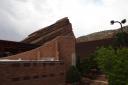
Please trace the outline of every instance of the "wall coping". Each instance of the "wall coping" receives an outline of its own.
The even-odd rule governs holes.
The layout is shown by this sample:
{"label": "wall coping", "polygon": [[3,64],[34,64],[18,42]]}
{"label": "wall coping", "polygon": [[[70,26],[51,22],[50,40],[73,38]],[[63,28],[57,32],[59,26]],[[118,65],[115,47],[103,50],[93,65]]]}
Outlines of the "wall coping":
{"label": "wall coping", "polygon": [[65,63],[61,60],[56,60],[52,61],[40,60],[0,60],[0,63]]}

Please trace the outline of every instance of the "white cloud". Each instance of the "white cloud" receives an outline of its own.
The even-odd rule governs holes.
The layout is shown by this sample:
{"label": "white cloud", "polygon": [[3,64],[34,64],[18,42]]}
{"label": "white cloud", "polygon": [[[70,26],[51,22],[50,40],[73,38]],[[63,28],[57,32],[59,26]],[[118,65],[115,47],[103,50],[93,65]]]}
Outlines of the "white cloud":
{"label": "white cloud", "polygon": [[[41,28],[51,24],[55,22],[57,20],[64,17],[69,17],[70,20],[73,26],[73,28],[74,32],[77,37],[79,36],[88,34],[93,32],[111,29],[115,29],[119,27],[118,23],[113,26],[110,25],[110,20],[114,19],[115,20],[120,20],[126,18],[127,20],[128,12],[127,7],[128,0],[51,0],[53,1],[49,0],[1,0],[0,3],[0,12],[2,13],[6,13],[4,17],[0,15],[3,19],[7,17],[8,23],[10,23],[11,24],[9,29],[13,29],[14,30],[21,35],[23,35],[18,39],[20,40],[24,38],[29,34]],[[1,25],[4,22],[0,22]],[[10,41],[12,38],[10,37]],[[12,35],[7,35],[9,36],[11,36]]]}

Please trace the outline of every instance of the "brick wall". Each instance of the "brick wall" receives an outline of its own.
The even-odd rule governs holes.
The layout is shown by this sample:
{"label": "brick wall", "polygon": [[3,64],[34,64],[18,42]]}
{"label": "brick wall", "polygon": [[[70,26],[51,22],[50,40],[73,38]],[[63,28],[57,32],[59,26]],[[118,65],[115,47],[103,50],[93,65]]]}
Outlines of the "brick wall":
{"label": "brick wall", "polygon": [[39,60],[48,58],[50,57],[55,59],[53,60],[64,60],[67,65],[70,65],[71,64],[73,55],[75,55],[75,37],[73,36],[60,36],[56,38],[44,44],[44,45],[32,50],[25,52],[15,55],[6,57],[2,59],[10,59],[14,60],[12,59],[16,60],[14,59],[29,60]]}
{"label": "brick wall", "polygon": [[64,60],[65,63],[67,67],[72,64],[73,60],[73,57],[75,57],[75,41],[76,43],[75,37],[71,36],[70,37],[68,36],[66,37],[58,37],[59,41],[58,43],[59,45],[58,44],[59,50],[59,54],[60,58],[59,56],[60,60]]}
{"label": "brick wall", "polygon": [[[1,77],[0,78],[0,85],[64,85],[65,79],[65,73],[68,68],[72,63],[72,58],[75,54],[75,37],[73,36],[60,36],[56,38],[44,44],[44,45],[32,50],[15,55],[10,56],[0,59],[6,59],[15,60],[15,61],[0,61],[0,76],[3,76]],[[54,58],[54,60],[48,61],[40,61],[45,59],[48,60],[45,58],[48,58],[50,57]],[[18,61],[16,61],[17,59],[22,59]],[[47,77],[46,77],[42,75],[47,75]],[[35,62],[32,62],[33,61]]]}
{"label": "brick wall", "polygon": [[64,85],[65,81],[65,65],[63,61],[49,61],[51,62],[47,61],[4,61],[0,62],[0,85]]}

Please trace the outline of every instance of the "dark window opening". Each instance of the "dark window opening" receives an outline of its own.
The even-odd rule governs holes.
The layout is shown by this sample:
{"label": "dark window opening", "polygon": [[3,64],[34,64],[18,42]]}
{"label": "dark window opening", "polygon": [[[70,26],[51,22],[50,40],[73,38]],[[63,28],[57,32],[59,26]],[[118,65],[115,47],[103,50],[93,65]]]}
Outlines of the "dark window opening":
{"label": "dark window opening", "polygon": [[51,65],[55,65],[55,63],[48,63]]}
{"label": "dark window opening", "polygon": [[46,75],[42,75],[43,78],[48,76]]}
{"label": "dark window opening", "polygon": [[24,65],[25,67],[29,67],[30,65],[30,63],[24,63]]}
{"label": "dark window opening", "polygon": [[21,79],[19,78],[12,78],[12,81],[19,81]]}
{"label": "dark window opening", "polygon": [[50,74],[51,77],[54,77],[56,75],[54,74]]}
{"label": "dark window opening", "polygon": [[64,65],[64,62],[60,62],[60,65]]}
{"label": "dark window opening", "polygon": [[36,75],[37,76],[33,76],[34,79],[36,79],[40,77]]}
{"label": "dark window opening", "polygon": [[29,76],[25,76],[24,78],[23,76],[23,80],[29,80],[31,78]]}
{"label": "dark window opening", "polygon": [[37,66],[37,63],[33,63],[33,66]]}
{"label": "dark window opening", "polygon": [[47,66],[46,65],[46,63],[42,63],[43,67]]}
{"label": "dark window opening", "polygon": [[12,66],[15,67],[20,67],[20,63],[13,63]]}
{"label": "dark window opening", "polygon": [[60,75],[64,75],[64,72],[61,72]]}

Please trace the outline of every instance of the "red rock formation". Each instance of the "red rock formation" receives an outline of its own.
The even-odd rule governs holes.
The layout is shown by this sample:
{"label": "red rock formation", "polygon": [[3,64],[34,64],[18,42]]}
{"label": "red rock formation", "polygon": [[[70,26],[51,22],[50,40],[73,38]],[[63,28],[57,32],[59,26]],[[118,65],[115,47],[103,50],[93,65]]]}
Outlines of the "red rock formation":
{"label": "red rock formation", "polygon": [[23,52],[33,49],[40,46],[32,44],[27,44],[19,42],[11,41],[0,40],[0,57],[5,57],[5,56],[17,54]]}
{"label": "red rock formation", "polygon": [[21,42],[25,42],[23,43],[39,44],[40,45],[53,39],[58,36],[74,36],[73,31],[72,33],[72,28],[71,23],[70,23],[68,18],[66,17],[62,19],[57,21],[57,22],[47,27],[41,29],[31,34]]}
{"label": "red rock formation", "polygon": [[97,48],[97,47],[108,46],[113,44],[113,38],[110,38],[106,39],[98,40],[85,42],[80,42],[78,43],[77,41],[76,46],[76,56],[81,57],[79,58],[84,58],[89,56],[90,54],[94,53]]}

